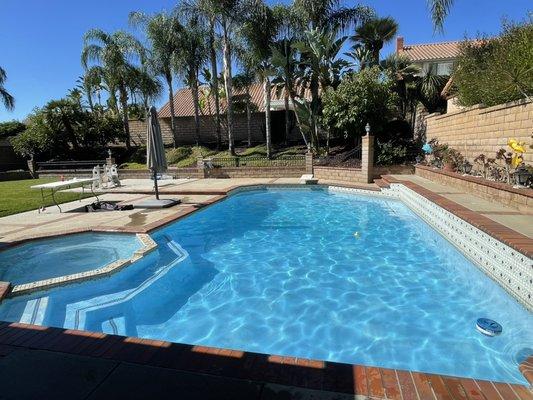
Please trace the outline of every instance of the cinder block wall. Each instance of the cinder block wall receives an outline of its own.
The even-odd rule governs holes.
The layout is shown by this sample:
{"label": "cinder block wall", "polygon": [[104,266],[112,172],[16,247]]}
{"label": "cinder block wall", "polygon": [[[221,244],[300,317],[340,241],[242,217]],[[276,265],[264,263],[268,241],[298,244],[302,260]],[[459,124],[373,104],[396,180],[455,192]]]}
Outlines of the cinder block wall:
{"label": "cinder block wall", "polygon": [[487,108],[478,105],[470,108],[442,115],[432,114],[426,118],[426,135],[428,141],[434,138],[438,139],[440,143],[446,143],[459,151],[471,161],[480,154],[484,154],[489,157],[494,157],[496,152],[501,148],[507,148],[507,142],[510,137],[520,141],[526,142],[527,151],[524,156],[525,163],[533,164],[533,149],[529,149],[529,145],[533,143],[531,136],[533,132],[533,102],[517,101]]}
{"label": "cinder block wall", "polygon": [[[176,123],[178,139],[178,145],[191,145],[196,144],[195,124],[194,117],[181,117],[176,119]],[[213,117],[209,116],[202,116],[200,119],[200,144],[216,143],[217,139],[215,121]],[[251,121],[252,142],[265,142],[265,118],[264,113],[253,113]],[[132,141],[135,145],[144,145],[146,142],[146,121],[130,120],[130,129]],[[236,114],[234,120],[235,135],[234,140],[238,142],[247,140],[247,122],[246,115],[242,114]],[[170,118],[161,118],[160,123],[164,142],[167,146],[173,143],[172,135],[171,131]],[[222,141],[227,141],[227,133],[225,115],[222,115],[221,133]],[[290,140],[301,140],[301,135],[297,129],[292,130]]]}

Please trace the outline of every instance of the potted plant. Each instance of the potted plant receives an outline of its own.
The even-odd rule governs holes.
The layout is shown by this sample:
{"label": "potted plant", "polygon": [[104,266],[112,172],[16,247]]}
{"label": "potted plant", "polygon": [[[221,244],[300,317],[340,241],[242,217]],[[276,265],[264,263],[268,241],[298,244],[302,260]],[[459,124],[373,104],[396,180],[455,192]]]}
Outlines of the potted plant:
{"label": "potted plant", "polygon": [[446,171],[455,172],[457,167],[462,164],[463,158],[461,154],[456,150],[452,148],[448,148],[442,152],[443,169]]}

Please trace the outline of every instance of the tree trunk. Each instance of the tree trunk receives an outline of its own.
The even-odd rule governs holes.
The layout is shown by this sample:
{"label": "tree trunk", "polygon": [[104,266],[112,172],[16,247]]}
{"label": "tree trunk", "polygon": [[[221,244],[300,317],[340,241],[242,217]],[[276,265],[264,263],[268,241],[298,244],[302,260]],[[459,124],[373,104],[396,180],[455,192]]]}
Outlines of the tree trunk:
{"label": "tree trunk", "polygon": [[288,144],[290,133],[290,120],[289,99],[289,94],[287,89],[285,89],[284,99],[285,113],[285,145],[289,145]]}
{"label": "tree trunk", "polygon": [[198,79],[196,75],[192,77],[191,87],[193,98],[195,118],[195,127],[196,145],[199,146],[200,144],[200,117],[199,98],[198,83]]}
{"label": "tree trunk", "polygon": [[234,116],[233,110],[232,73],[230,39],[229,40],[228,24],[227,19],[223,16],[223,58],[225,83],[227,103],[227,127],[228,133],[229,151],[231,155],[235,155],[234,142]]}
{"label": "tree trunk", "polygon": [[252,118],[251,111],[250,88],[249,85],[247,85],[246,88],[246,103],[247,123],[247,133],[248,147],[251,147],[252,145],[251,123],[251,116]]}
{"label": "tree trunk", "polygon": [[317,118],[319,110],[319,85],[318,78],[313,76],[310,83],[311,95],[312,98],[311,103],[311,144],[317,151],[319,150],[318,135],[318,129]]}
{"label": "tree trunk", "polygon": [[215,124],[217,143],[217,149],[221,149],[221,129],[220,106],[220,99],[218,77],[217,57],[216,53],[215,42],[215,24],[214,19],[211,19],[210,24],[210,37],[209,37],[211,69],[213,92],[214,90],[215,110]]}
{"label": "tree trunk", "polygon": [[301,122],[298,114],[296,110],[297,107],[294,93],[291,90],[290,95],[291,100],[293,107],[294,113],[298,127],[298,129],[299,129],[303,139],[306,147],[308,147],[308,141],[304,133],[300,127],[301,126]]}
{"label": "tree trunk", "polygon": [[169,102],[171,119],[171,130],[173,141],[173,147],[176,148],[177,146],[177,131],[176,126],[175,115],[174,100],[173,102],[174,96],[172,84],[172,75],[167,73],[166,78],[168,88]]}
{"label": "tree trunk", "polygon": [[272,149],[271,126],[271,113],[270,109],[271,99],[271,90],[269,77],[264,77],[264,96],[265,112],[266,136],[267,158],[271,159],[272,155]]}
{"label": "tree trunk", "polygon": [[122,109],[123,127],[125,135],[125,142],[127,150],[131,150],[131,141],[129,125],[128,112],[128,96],[126,88],[122,87],[119,89],[120,93],[120,101]]}

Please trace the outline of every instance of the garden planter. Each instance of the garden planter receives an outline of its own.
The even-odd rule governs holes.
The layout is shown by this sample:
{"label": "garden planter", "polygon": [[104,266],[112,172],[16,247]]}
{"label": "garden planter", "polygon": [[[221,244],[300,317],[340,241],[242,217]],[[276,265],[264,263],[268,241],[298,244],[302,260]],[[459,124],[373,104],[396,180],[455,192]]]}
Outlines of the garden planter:
{"label": "garden planter", "polygon": [[454,162],[447,162],[445,163],[444,164],[443,168],[445,171],[454,172],[455,172],[456,167]]}

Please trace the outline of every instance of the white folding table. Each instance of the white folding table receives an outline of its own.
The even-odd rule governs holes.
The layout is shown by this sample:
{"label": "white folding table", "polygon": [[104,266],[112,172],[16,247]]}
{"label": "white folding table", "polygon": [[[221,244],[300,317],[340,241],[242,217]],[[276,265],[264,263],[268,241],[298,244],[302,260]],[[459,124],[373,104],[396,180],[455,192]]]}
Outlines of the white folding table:
{"label": "white folding table", "polygon": [[[60,205],[57,202],[55,198],[55,193],[61,190],[69,189],[79,187],[83,188],[80,194],[80,202],[84,193],[85,185],[89,185],[92,195],[99,201],[98,197],[93,189],[93,183],[99,179],[97,178],[84,178],[82,179],[74,178],[69,180],[31,186],[31,189],[39,189],[41,192],[42,202],[42,206],[39,210],[39,212],[45,208],[46,206],[45,202],[46,198],[51,198],[56,206],[59,208],[60,212],[62,212]],[[46,192],[47,190],[51,191],[47,194]]]}

